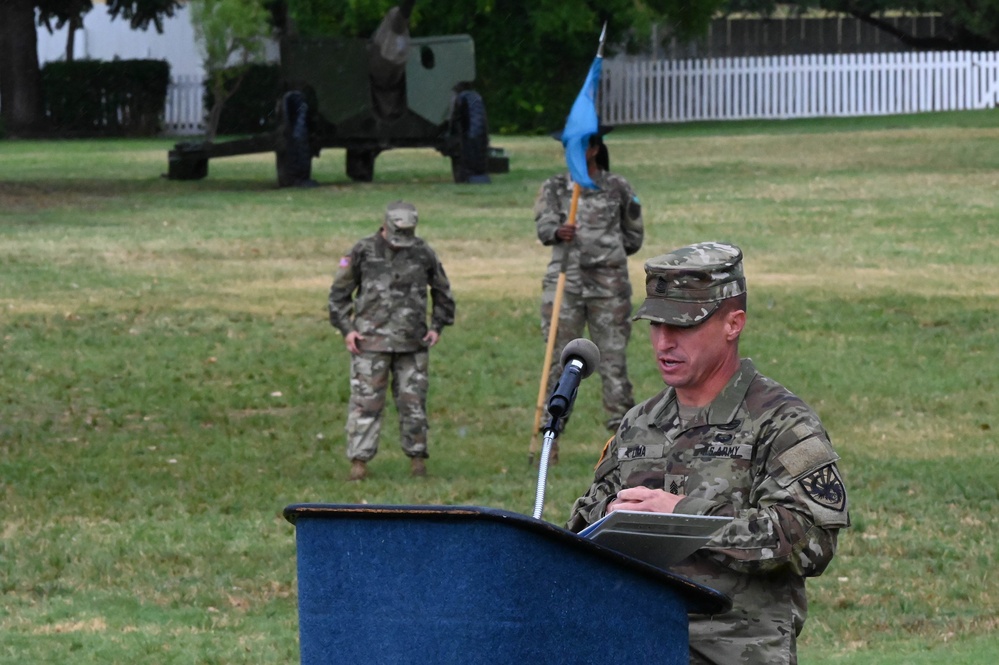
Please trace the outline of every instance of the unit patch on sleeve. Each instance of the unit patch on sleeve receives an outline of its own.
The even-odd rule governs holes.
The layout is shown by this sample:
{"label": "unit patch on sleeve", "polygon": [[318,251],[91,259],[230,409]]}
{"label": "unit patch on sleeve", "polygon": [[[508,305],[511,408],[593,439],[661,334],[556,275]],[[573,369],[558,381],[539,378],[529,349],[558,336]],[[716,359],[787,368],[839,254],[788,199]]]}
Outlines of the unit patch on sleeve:
{"label": "unit patch on sleeve", "polygon": [[800,482],[807,494],[815,501],[824,506],[837,511],[845,510],[846,498],[845,487],[834,466],[830,464],[821,468],[802,478]]}
{"label": "unit patch on sleeve", "polygon": [[632,197],[628,204],[627,211],[629,219],[633,221],[639,219],[642,213],[642,207],[638,195]]}

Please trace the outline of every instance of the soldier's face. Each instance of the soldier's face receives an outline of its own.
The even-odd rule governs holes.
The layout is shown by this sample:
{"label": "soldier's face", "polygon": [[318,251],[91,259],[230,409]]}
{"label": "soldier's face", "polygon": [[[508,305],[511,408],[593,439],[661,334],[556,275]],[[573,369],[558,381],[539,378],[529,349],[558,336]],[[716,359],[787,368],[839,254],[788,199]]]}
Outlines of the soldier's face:
{"label": "soldier's face", "polygon": [[737,341],[745,322],[745,312],[739,310],[731,311],[723,309],[700,324],[692,327],[683,327],[654,322],[650,324],[650,338],[660,374],[666,384],[675,388],[681,403],[690,406],[703,406],[710,402],[724,386],[737,368],[739,363]]}

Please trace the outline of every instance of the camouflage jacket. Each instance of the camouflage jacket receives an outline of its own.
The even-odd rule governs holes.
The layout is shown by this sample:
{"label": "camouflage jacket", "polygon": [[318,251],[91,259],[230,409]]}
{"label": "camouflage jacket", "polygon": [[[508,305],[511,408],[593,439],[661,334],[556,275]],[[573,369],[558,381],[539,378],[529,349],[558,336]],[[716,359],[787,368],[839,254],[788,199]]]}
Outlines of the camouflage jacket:
{"label": "camouflage jacket", "polygon": [[630,184],[621,176],[602,171],[594,180],[599,189],[581,188],[576,217],[577,230],[575,239],[570,243],[562,243],[555,235],[560,225],[568,220],[573,186],[568,173],[554,176],[543,183],[537,196],[534,207],[537,237],[545,246],[554,246],[544,282],[545,288],[554,288],[564,259],[566,268],[566,290],[587,297],[630,297],[627,258],[642,247],[644,228],[640,202]]}
{"label": "camouflage jacket", "polygon": [[632,409],[602,455],[590,490],[575,503],[567,528],[576,532],[603,516],[608,502],[624,487],[645,486],[684,495],[674,512],[687,514],[729,516],[734,519],[701,549],[671,570],[728,595],[733,601],[733,610],[719,617],[691,617],[691,649],[710,661],[725,663],[796,663],[795,640],[806,618],[805,577],[819,575],[833,558],[839,528],[849,526],[847,495],[836,465],[838,459],[816,414],[805,403],[776,382],[758,373],[750,359],[744,359],[738,372],[709,406],[699,411],[690,422],[682,423],[674,389],[670,388]]}
{"label": "camouflage jacket", "polygon": [[422,340],[428,330],[427,319],[428,289],[433,304],[430,328],[438,332],[455,321],[455,305],[448,278],[436,254],[426,242],[417,237],[414,246],[394,249],[377,233],[359,241],[340,261],[329,295],[330,323],[344,335],[355,330],[365,337],[363,350],[381,352],[413,352],[426,347]]}

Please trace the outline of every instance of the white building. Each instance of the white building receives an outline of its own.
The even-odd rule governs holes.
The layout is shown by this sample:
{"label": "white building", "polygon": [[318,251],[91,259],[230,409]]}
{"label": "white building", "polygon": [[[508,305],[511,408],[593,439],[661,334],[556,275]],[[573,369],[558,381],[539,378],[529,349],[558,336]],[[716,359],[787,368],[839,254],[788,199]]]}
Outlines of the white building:
{"label": "white building", "polygon": [[[175,12],[174,16],[163,19],[163,34],[158,33],[153,24],[146,30],[133,30],[127,21],[122,19],[112,20],[101,0],[96,0],[94,9],[85,15],[82,28],[75,33],[74,59],[81,60],[150,59],[165,60],[169,63],[172,78],[195,77],[200,80],[204,75],[202,57],[196,44],[188,7],[184,6]],[[47,62],[65,60],[68,32],[66,27],[51,33],[41,26],[38,30],[38,57],[41,65]]]}

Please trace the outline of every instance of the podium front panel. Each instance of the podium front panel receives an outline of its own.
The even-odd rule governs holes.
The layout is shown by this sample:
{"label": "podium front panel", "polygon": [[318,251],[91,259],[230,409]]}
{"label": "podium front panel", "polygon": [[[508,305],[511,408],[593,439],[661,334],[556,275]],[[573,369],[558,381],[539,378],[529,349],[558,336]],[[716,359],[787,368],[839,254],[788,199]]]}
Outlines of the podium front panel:
{"label": "podium front panel", "polygon": [[394,507],[332,508],[311,507],[290,517],[296,526],[301,661],[303,665],[389,663],[658,663],[676,665],[688,662],[688,613],[694,585],[674,584],[623,558],[608,557],[559,528],[534,526],[529,518],[485,509],[401,510]]}

